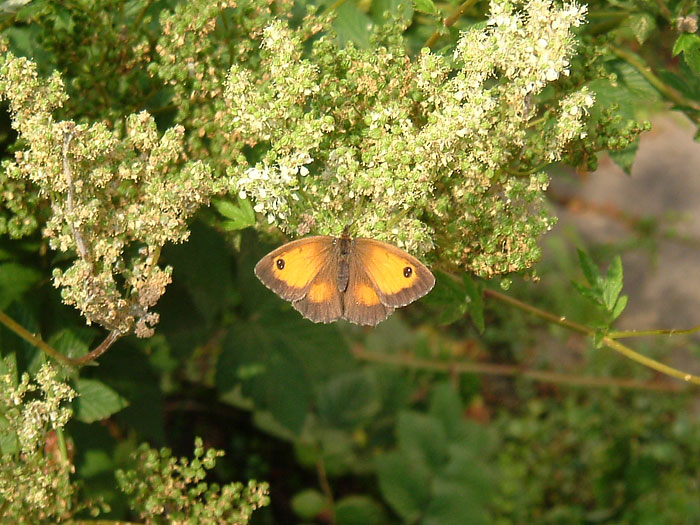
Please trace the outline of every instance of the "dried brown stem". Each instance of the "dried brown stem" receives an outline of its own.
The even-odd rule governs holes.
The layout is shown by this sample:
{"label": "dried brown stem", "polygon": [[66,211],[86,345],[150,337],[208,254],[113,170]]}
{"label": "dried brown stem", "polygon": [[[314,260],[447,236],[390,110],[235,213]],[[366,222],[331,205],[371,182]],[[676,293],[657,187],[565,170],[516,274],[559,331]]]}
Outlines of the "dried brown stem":
{"label": "dried brown stem", "polygon": [[619,388],[639,390],[670,392],[683,392],[688,390],[681,385],[674,383],[665,383],[657,381],[643,381],[626,378],[613,378],[581,376],[529,369],[514,365],[460,361],[445,361],[422,359],[406,354],[380,354],[359,349],[355,349],[352,354],[358,359],[379,363],[390,364],[411,368],[441,372],[450,374],[459,373],[463,374],[467,373],[508,376],[517,376],[543,382],[598,388]]}
{"label": "dried brown stem", "polygon": [[67,202],[67,209],[71,224],[70,225],[76,245],[79,256],[84,260],[88,260],[89,253],[85,241],[79,228],[75,225],[73,216],[75,197],[75,191],[70,164],[68,157],[68,151],[74,135],[72,130],[64,136],[62,153],[63,165],[63,169],[68,189]]}

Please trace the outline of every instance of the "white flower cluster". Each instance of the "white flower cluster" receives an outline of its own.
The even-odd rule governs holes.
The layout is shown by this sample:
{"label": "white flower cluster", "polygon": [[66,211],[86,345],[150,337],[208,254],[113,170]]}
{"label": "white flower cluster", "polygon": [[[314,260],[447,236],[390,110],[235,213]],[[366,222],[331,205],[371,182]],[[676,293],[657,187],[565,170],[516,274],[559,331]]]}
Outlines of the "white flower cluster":
{"label": "white flower cluster", "polygon": [[269,164],[265,162],[259,163],[255,166],[248,169],[236,182],[239,195],[243,200],[249,197],[255,202],[254,209],[257,213],[265,213],[270,224],[278,219],[285,220],[289,209],[288,197],[291,195],[292,200],[299,200],[298,191],[300,187],[298,178],[308,175],[309,171],[305,164],[311,163],[313,159],[306,153],[297,152],[297,154],[284,157],[282,163]]}
{"label": "white flower cluster", "polygon": [[485,32],[473,31],[466,34],[459,43],[455,53],[455,59],[465,62],[465,70],[472,71],[474,83],[480,83],[495,69],[509,79],[525,95],[539,92],[547,83],[557,80],[560,75],[569,75],[569,58],[572,53],[574,41],[571,29],[583,23],[587,10],[586,6],[580,6],[575,3],[565,4],[562,9],[554,9],[551,0],[531,0],[525,3],[523,12],[515,11],[514,3],[493,0],[490,5],[489,30]]}

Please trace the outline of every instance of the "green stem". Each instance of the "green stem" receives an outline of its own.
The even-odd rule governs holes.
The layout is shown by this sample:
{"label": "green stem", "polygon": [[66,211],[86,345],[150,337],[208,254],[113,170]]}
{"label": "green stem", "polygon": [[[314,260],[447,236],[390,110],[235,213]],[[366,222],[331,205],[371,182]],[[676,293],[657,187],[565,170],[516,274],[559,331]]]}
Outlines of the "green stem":
{"label": "green stem", "polygon": [[26,329],[2,311],[0,311],[0,323],[4,325],[18,336],[40,349],[53,358],[62,364],[69,367],[78,367],[83,366],[93,361],[106,352],[123,334],[117,330],[113,330],[97,348],[89,353],[79,358],[70,358],[62,354],[42,340],[39,336],[33,334]]}
{"label": "green stem", "polygon": [[67,450],[65,436],[62,428],[57,428],[55,431],[58,439],[58,443],[59,449],[61,456],[62,461],[66,464],[70,463]]}
{"label": "green stem", "polygon": [[62,354],[42,340],[40,337],[30,332],[3,312],[0,310],[0,323],[1,323],[18,336],[34,346],[38,347],[47,354],[66,366],[75,366],[70,358]]}
{"label": "green stem", "polygon": [[144,6],[139,13],[133,25],[133,27],[140,28],[141,23],[153,2],[153,0],[148,0]]}
{"label": "green stem", "polygon": [[336,523],[336,519],[335,504],[332,490],[328,478],[324,462],[321,456],[317,463],[317,471],[321,487],[328,500],[330,512],[330,524],[335,525]]}
{"label": "green stem", "polygon": [[330,11],[334,11],[336,10],[344,4],[345,4],[347,0],[336,0],[334,3],[329,6],[328,10]]}
{"label": "green stem", "polygon": [[[700,386],[700,377],[689,373],[686,373],[638,353],[630,348],[623,345],[609,336],[604,336],[601,341],[602,345],[614,350],[628,358],[656,371]],[[568,320],[564,317],[556,316],[548,312],[544,311],[518,300],[490,289],[485,289],[484,295],[508,304],[548,321],[559,325],[580,333],[593,337],[597,332],[593,329],[588,327]]]}
{"label": "green stem", "polygon": [[608,333],[607,336],[612,339],[619,339],[631,337],[636,337],[660,335],[692,334],[700,331],[700,325],[687,329],[660,329],[640,331],[635,330],[627,331],[616,331]]}
{"label": "green stem", "polygon": [[[453,13],[444,20],[444,26],[447,28],[451,27],[465,12],[477,2],[477,0],[467,0],[459,6],[456,9]],[[428,39],[425,43],[423,47],[431,48],[439,39],[443,34],[440,30],[436,30]]]}

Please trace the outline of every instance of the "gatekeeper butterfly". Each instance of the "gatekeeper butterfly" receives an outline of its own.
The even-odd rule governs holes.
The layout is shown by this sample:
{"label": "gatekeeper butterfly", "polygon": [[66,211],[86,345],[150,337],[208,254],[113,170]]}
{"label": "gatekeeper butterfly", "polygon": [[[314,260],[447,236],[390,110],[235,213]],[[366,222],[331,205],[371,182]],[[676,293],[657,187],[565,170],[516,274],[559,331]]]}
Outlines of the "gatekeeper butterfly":
{"label": "gatekeeper butterfly", "polygon": [[255,274],[266,286],[293,305],[303,316],[314,322],[328,323],[342,318],[356,324],[373,326],[386,319],[396,308],[405,306],[425,295],[434,287],[435,279],[429,269],[414,257],[393,245],[367,238],[352,238],[345,232],[341,237],[323,236],[307,237],[287,243],[262,258],[255,267]]}

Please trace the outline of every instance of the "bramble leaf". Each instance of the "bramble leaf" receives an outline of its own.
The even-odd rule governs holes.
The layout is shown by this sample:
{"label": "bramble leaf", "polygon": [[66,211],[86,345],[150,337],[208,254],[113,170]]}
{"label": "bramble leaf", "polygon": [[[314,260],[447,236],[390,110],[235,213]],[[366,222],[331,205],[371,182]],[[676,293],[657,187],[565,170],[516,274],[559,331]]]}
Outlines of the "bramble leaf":
{"label": "bramble leaf", "polygon": [[90,423],[104,419],[119,411],[128,405],[127,401],[111,388],[99,381],[91,379],[79,379],[75,381],[74,388],[78,395],[75,401],[75,418],[86,423]]}

